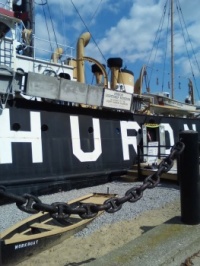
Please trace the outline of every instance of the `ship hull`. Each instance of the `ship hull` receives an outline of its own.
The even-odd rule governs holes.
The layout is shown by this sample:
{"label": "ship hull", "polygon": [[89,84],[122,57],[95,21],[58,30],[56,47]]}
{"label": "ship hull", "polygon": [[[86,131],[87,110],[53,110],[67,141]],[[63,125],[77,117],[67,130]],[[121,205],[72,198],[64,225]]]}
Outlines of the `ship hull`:
{"label": "ship hull", "polygon": [[[102,110],[78,107],[19,99],[8,102],[8,108],[4,109],[0,117],[1,132],[0,135],[0,184],[6,187],[7,191],[18,194],[31,193],[38,195],[50,193],[62,190],[67,190],[95,185],[108,181],[125,173],[137,159],[137,146],[140,142],[142,137],[142,126],[147,123],[155,123],[164,126],[166,141],[166,152],[179,138],[179,133],[184,130],[200,130],[200,123],[199,119],[180,118],[159,116],[139,115],[133,114],[129,112],[123,112],[106,109]],[[5,198],[0,201],[4,202]]]}

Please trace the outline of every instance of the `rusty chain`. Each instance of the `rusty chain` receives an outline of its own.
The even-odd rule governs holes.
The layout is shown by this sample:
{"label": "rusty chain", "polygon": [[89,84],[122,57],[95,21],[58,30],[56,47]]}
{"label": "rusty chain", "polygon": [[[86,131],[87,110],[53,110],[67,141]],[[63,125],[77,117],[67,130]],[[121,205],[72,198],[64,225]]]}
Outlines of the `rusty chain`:
{"label": "rusty chain", "polygon": [[185,145],[181,142],[177,142],[171,149],[170,153],[167,157],[162,160],[158,166],[158,170],[154,173],[145,178],[144,182],[141,186],[133,187],[127,191],[126,190],[125,196],[120,198],[116,197],[111,198],[105,201],[103,204],[99,205],[91,203],[75,203],[70,204],[62,202],[56,202],[49,205],[44,203],[37,197],[33,195],[29,194],[25,194],[21,196],[6,192],[6,188],[0,185],[0,197],[4,197],[10,200],[14,201],[19,209],[30,214],[34,214],[40,212],[49,212],[50,216],[55,219],[59,221],[67,221],[71,214],[75,214],[79,215],[83,219],[87,219],[95,217],[100,211],[105,211],[109,213],[113,213],[119,211],[124,203],[129,202],[133,203],[137,201],[142,198],[144,192],[147,188],[151,189],[155,187],[159,184],[160,180],[160,176],[164,173],[168,172],[172,167],[176,158],[184,151]]}

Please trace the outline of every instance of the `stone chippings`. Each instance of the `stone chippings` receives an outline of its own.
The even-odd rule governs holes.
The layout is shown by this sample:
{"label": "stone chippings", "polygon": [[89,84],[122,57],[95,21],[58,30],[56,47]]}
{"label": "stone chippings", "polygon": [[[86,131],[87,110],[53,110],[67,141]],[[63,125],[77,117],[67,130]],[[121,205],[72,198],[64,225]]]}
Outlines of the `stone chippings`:
{"label": "stone chippings", "polygon": [[[143,197],[138,201],[134,203],[128,203],[123,204],[122,209],[117,212],[113,214],[106,213],[96,218],[84,229],[80,232],[75,235],[79,236],[86,236],[99,229],[103,226],[122,221],[133,219],[143,212],[150,210],[164,207],[166,204],[172,202],[180,197],[179,185],[168,183],[160,183],[156,188],[150,189],[146,189],[143,194]],[[47,203],[50,204],[54,202],[67,202],[78,197],[83,196],[89,193],[106,193],[109,188],[109,193],[116,194],[120,197],[123,197],[128,189],[142,185],[141,181],[132,183],[122,182],[114,181],[116,182],[107,183],[102,185],[86,188],[64,192],[61,192],[49,195],[39,197],[43,203]],[[8,204],[0,207],[0,233],[4,230],[19,221],[31,215],[22,211],[17,208],[16,204]]]}

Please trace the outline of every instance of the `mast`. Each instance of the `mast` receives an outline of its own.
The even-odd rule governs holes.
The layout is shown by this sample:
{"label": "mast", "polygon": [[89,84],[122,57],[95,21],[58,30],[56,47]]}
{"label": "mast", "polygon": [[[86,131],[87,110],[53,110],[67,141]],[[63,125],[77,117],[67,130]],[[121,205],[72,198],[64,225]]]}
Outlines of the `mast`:
{"label": "mast", "polygon": [[175,1],[171,0],[171,98],[174,99],[174,20],[173,15],[174,17],[174,2]]}

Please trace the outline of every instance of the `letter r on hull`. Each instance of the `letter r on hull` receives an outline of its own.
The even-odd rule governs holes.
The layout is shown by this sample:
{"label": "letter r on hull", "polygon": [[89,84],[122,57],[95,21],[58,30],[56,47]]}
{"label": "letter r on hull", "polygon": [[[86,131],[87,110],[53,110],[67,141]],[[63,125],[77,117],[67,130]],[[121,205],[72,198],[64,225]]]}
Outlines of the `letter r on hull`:
{"label": "letter r on hull", "polygon": [[128,136],[127,131],[130,130],[134,130],[138,131],[140,128],[140,127],[137,122],[133,121],[121,121],[120,123],[121,127],[122,143],[123,154],[124,160],[130,160],[129,147],[129,146],[133,146],[137,154],[137,140],[136,136]]}

